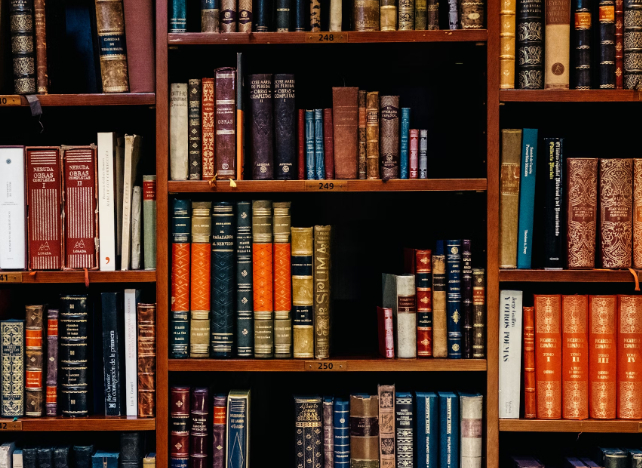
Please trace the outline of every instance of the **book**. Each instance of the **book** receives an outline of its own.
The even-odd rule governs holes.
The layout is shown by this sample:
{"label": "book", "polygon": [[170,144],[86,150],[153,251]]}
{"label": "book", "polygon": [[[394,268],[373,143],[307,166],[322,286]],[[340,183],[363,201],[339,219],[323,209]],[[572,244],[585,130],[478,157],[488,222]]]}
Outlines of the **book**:
{"label": "book", "polygon": [[137,380],[138,412],[137,416],[140,418],[149,417],[154,417],[156,396],[155,392],[156,386],[156,324],[155,320],[156,310],[156,304],[137,303],[137,310],[138,327],[137,346]]}
{"label": "book", "polygon": [[380,19],[379,19],[381,31],[397,31],[397,7],[395,2],[391,0],[385,0],[380,3]]}
{"label": "book", "polygon": [[[409,146],[410,108],[401,108],[401,120],[400,143],[400,174],[399,178],[404,179],[409,179]],[[402,13],[401,8],[401,1],[400,3],[400,26],[401,24],[401,19],[402,15],[408,15],[407,11]],[[403,0],[405,4],[410,2]]]}
{"label": "book", "polygon": [[638,217],[638,213],[642,214],[642,159],[634,158],[633,161],[633,215],[632,219],[633,251],[633,268],[642,268],[642,217]]}
{"label": "book", "polygon": [[[215,155],[215,78],[204,77],[201,81],[202,86],[201,93],[202,102],[201,103],[201,138],[202,146],[201,150],[202,160],[201,164],[203,180],[209,180],[214,177]],[[215,0],[205,0],[209,2]]]}
{"label": "book", "polygon": [[321,4],[320,0],[311,0],[309,4],[309,16],[310,32],[321,32]]}
{"label": "book", "polygon": [[252,178],[256,180],[274,179],[274,164],[273,147],[274,143],[273,124],[273,99],[272,95],[273,75],[269,74],[256,74],[248,76],[249,84],[249,97],[250,111],[252,118],[251,130],[252,152]]}
{"label": "book", "polygon": [[330,355],[331,325],[331,226],[314,226],[314,257],[313,261],[314,269],[314,323],[315,335],[314,346],[316,359],[328,359]]}
{"label": "book", "polygon": [[[31,446],[25,446],[23,450],[23,466],[26,468],[34,468],[38,466],[38,461],[37,456],[38,448]],[[83,461],[86,468],[88,468],[89,464],[85,459],[87,457],[83,457],[82,461]],[[91,454],[88,455],[91,457]]]}
{"label": "book", "polygon": [[154,3],[148,0],[140,1],[124,0],[125,39],[126,41],[128,77],[130,93],[153,93],[155,89],[154,22]]}
{"label": "book", "polygon": [[173,199],[171,213],[171,245],[172,265],[171,274],[170,329],[171,333],[170,344],[170,353],[172,358],[187,358],[189,354],[189,338],[190,334],[188,317],[190,310],[190,267],[191,261],[190,257],[191,215],[191,204],[190,200]]}
{"label": "book", "polygon": [[614,419],[616,415],[617,392],[617,296],[600,296],[590,295],[589,300],[589,408],[590,417],[594,419]]}
{"label": "book", "polygon": [[213,251],[211,242],[212,236],[212,202],[201,202],[193,201],[192,206],[191,233],[192,231],[190,286],[190,325],[189,346],[190,358],[208,358],[210,347],[210,313],[212,309],[210,300],[212,271],[211,271]]}
{"label": "book", "polygon": [[419,179],[419,130],[415,129],[411,129],[409,132],[409,179]]}
{"label": "book", "polygon": [[544,262],[545,269],[561,269],[563,265],[562,257],[563,251],[562,235],[565,231],[564,227],[562,210],[564,190],[563,185],[563,176],[564,138],[544,138],[544,152],[548,169],[544,183],[545,198],[544,213],[544,251],[545,255]]}
{"label": "book", "polygon": [[58,392],[58,317],[59,313],[58,309],[48,309],[47,314],[47,362],[46,385],[46,400],[45,404],[46,410],[46,416],[56,416],[58,412],[57,396]]}
{"label": "book", "polygon": [[394,358],[394,340],[393,317],[393,313],[391,308],[377,307],[379,348],[379,353],[382,357],[389,358]]}
{"label": "book", "polygon": [[438,405],[438,394],[431,392],[415,392],[416,408],[415,418],[416,424],[415,430],[417,453],[416,466],[419,468],[430,468],[438,466],[438,458],[439,454],[438,443],[439,436]]}
{"label": "book", "polygon": [[12,456],[12,461],[13,465],[11,465],[15,468],[24,468],[23,457],[23,450],[21,449],[15,449]]}
{"label": "book", "polygon": [[[88,468],[92,467],[92,456],[95,452],[93,445],[85,445],[81,446],[75,445],[73,448],[74,458],[76,468]],[[25,466],[26,464],[26,458],[27,454],[25,448]]]}
{"label": "book", "polygon": [[34,42],[34,3],[16,0],[12,0],[9,4],[9,9],[10,21],[12,25],[11,30],[12,55],[14,92],[16,94],[34,94],[37,92],[36,79],[36,62]]}
{"label": "book", "polygon": [[569,269],[595,268],[595,262],[597,204],[598,162],[597,158],[567,158],[567,193],[566,197],[567,209],[567,261]]}
{"label": "book", "polygon": [[[275,179],[286,180],[296,179],[296,125],[295,86],[295,78],[293,74],[275,74],[274,79],[274,115],[275,131],[274,135],[275,151]],[[277,8],[277,16],[280,14]]]}
{"label": "book", "polygon": [[131,266],[133,270],[141,270],[141,220],[141,209],[142,197],[141,193],[142,189],[139,185],[133,188],[132,200],[131,239]]}
{"label": "book", "polygon": [[460,445],[461,455],[460,468],[481,468],[482,464],[483,440],[483,396],[480,394],[469,394],[459,393],[460,405],[460,430],[461,438]]}
{"label": "book", "polygon": [[294,0],[294,15],[293,21],[294,25],[294,31],[299,32],[306,31],[306,24],[308,21],[307,7],[308,5],[306,1],[300,0]]}
{"label": "book", "polygon": [[459,22],[462,29],[484,29],[485,6],[484,2],[477,0],[465,0],[459,3]]}
{"label": "book", "polygon": [[[70,458],[71,446],[58,446],[54,448],[54,464],[55,468],[66,468],[70,466]],[[15,456],[14,458],[14,465],[15,463]]]}
{"label": "book", "polygon": [[333,147],[334,161],[334,175],[336,179],[356,179],[358,176],[358,150],[357,146],[358,142],[358,88],[354,87],[332,87],[333,114],[332,119],[334,131],[333,135],[334,149]]}
{"label": "book", "polygon": [[[237,84],[235,69],[227,67],[215,69],[215,89],[214,93],[215,99],[215,163],[214,172],[218,179],[233,179],[237,176],[236,157],[236,94]],[[227,17],[228,13],[234,9],[236,4],[233,0],[227,8],[222,0],[221,5],[222,13],[222,32],[226,32]],[[271,121],[271,113],[266,117]]]}
{"label": "book", "polygon": [[473,322],[474,318],[473,303],[473,276],[472,261],[471,240],[461,240],[461,313],[463,321],[462,330],[462,357],[466,359],[472,359],[473,355]]}
{"label": "book", "polygon": [[273,220],[274,236],[273,252],[274,306],[274,358],[292,358],[292,347],[293,343],[292,332],[292,294],[291,253],[291,219],[290,212],[291,202],[273,202],[274,216]]}
{"label": "book", "polygon": [[190,465],[195,468],[209,468],[212,466],[209,458],[207,443],[208,439],[209,408],[210,400],[208,387],[194,387],[191,389],[190,402]]}
{"label": "book", "polygon": [[397,392],[395,395],[395,410],[396,458],[396,465],[400,467],[405,466],[414,466],[414,431],[413,394],[404,392]]}
{"label": "book", "polygon": [[104,407],[105,416],[122,416],[126,413],[125,409],[124,380],[125,372],[124,357],[123,298],[118,292],[101,292],[102,334],[104,392],[105,390]]}
{"label": "book", "polygon": [[486,319],[485,288],[486,290],[485,270],[474,268],[473,271],[473,310],[474,314],[473,323],[473,359],[482,359],[486,357]]}
{"label": "book", "polygon": [[534,299],[535,337],[536,396],[537,400],[537,419],[560,419],[562,415],[562,360],[561,295],[539,295],[535,294]]}
{"label": "book", "polygon": [[461,251],[461,240],[448,240],[446,243],[446,265],[447,299],[446,307],[447,315],[448,351],[448,358],[454,359],[458,359],[462,357],[462,336],[461,323],[462,319],[461,310],[461,262],[462,258]]}
{"label": "book", "polygon": [[314,109],[314,143],[315,165],[315,179],[320,180],[325,179],[325,161],[323,123],[323,109]]}
{"label": "book", "polygon": [[315,131],[314,122],[314,110],[305,110],[305,128],[304,132],[305,136],[305,163],[306,175],[305,179],[309,180],[313,180],[316,178],[315,159],[315,140],[314,135]]}
{"label": "book", "polygon": [[559,2],[552,0],[545,0],[545,9],[546,13],[545,18],[544,40],[545,44],[544,50],[545,54],[545,89],[569,89],[570,49],[570,17],[571,9],[570,0],[566,0]]}
{"label": "book", "polygon": [[419,179],[428,179],[427,168],[427,130],[421,129],[419,131],[419,135],[418,166],[418,171]]}
{"label": "book", "polygon": [[522,269],[530,269],[532,257],[533,224],[535,197],[535,188],[537,157],[537,149],[538,131],[535,129],[528,129],[524,128],[522,132],[522,144],[520,168],[519,197],[519,212],[517,242],[517,268]]}
{"label": "book", "polygon": [[188,180],[188,87],[187,83],[171,83],[170,88],[170,110],[169,114],[170,138],[170,174],[171,180]]}
{"label": "book", "polygon": [[339,33],[342,29],[342,2],[339,0],[332,0],[330,3],[330,24],[329,31],[334,32],[338,31]]}
{"label": "book", "polygon": [[414,0],[401,0],[399,3],[398,22],[399,26],[399,30],[414,30]]}
{"label": "book", "polygon": [[120,450],[119,463],[122,468],[137,468],[144,464],[145,450],[145,433],[141,431],[134,432],[120,432]]}
{"label": "book", "polygon": [[277,0],[276,11],[276,32],[289,32],[290,30],[290,0]]}
{"label": "book", "polygon": [[379,399],[377,395],[352,394],[350,398],[349,412],[350,418],[350,463],[352,467],[356,465],[368,467],[370,466],[377,467],[379,459],[379,434],[378,413]]}
{"label": "book", "polygon": [[200,180],[202,176],[202,131],[201,122],[202,90],[201,79],[189,79],[188,82],[188,180]]}
{"label": "book", "polygon": [[349,468],[351,455],[350,432],[350,402],[341,398],[335,398],[334,407],[333,423],[334,441],[334,468]]}
{"label": "book", "polygon": [[500,64],[500,89],[511,89],[515,88],[515,77],[516,21],[516,0],[502,0],[500,6],[500,54],[499,58]]}
{"label": "book", "polygon": [[589,399],[589,392],[588,379],[589,375],[588,346],[588,295],[562,295],[562,326],[562,419],[588,419],[589,413],[588,403]]}
{"label": "book", "polygon": [[[323,123],[324,157],[325,179],[334,179],[334,148],[333,135],[332,108],[323,109]],[[359,171],[361,168],[361,141],[359,144]],[[359,128],[359,132],[361,132],[361,128]]]}
{"label": "book", "polygon": [[0,219],[9,220],[15,220],[15,223],[0,223],[0,269],[26,269],[26,241],[24,170],[24,147],[0,147]]}
{"label": "book", "polygon": [[169,21],[169,33],[177,33],[186,32],[187,19],[186,6],[186,0],[172,0],[170,4]]}
{"label": "book", "polygon": [[438,358],[443,358],[447,357],[448,350],[447,339],[447,317],[446,304],[447,300],[446,281],[446,258],[444,248],[444,241],[438,239],[432,258],[433,280],[432,288],[433,306],[433,324],[432,329],[433,343],[433,357]]}
{"label": "book", "polygon": [[[296,446],[295,453],[297,465],[323,466],[324,454],[323,415],[323,402],[321,397],[306,397],[294,396],[296,420],[295,425],[296,432],[295,441]],[[312,461],[307,464],[307,460]]]}
{"label": "book", "polygon": [[[116,144],[114,152],[114,169],[115,173],[114,182],[116,219],[115,225],[116,229],[116,262],[119,267],[122,257],[122,237],[124,184],[125,148],[125,140],[123,135],[118,134],[116,137]],[[100,195],[100,187],[99,192]]]}
{"label": "book", "polygon": [[121,271],[129,270],[132,266],[131,249],[133,245],[133,210],[133,196],[134,188],[140,178],[138,174],[140,165],[142,138],[138,135],[125,135],[125,149],[123,189],[122,236]]}
{"label": "book", "polygon": [[315,335],[314,324],[314,287],[313,264],[313,227],[305,228],[291,227],[292,238],[291,257],[293,320],[293,338],[294,358],[314,358],[314,339]]}
{"label": "book", "polygon": [[97,136],[98,143],[97,148],[98,198],[99,229],[100,249],[99,266],[101,271],[116,271],[116,204],[117,200],[115,196],[116,159],[117,135],[112,132],[99,132]]}
{"label": "book", "polygon": [[439,2],[436,0],[427,0],[427,25],[426,30],[439,30]]}
{"label": "book", "polygon": [[[238,32],[245,33],[250,33],[252,30],[252,21],[253,17],[252,12],[252,2],[249,0],[240,0],[238,3]],[[260,18],[259,11],[257,11],[257,32],[259,23],[258,20]]]}
{"label": "book", "polygon": [[233,390],[229,392],[227,406],[226,443],[227,441],[227,456],[226,467],[231,468],[248,468],[250,465],[249,453],[250,433],[249,429],[250,425],[250,390],[242,391]]}
{"label": "book", "polygon": [[110,0],[95,0],[96,14],[96,25],[98,41],[109,40],[109,47],[98,47],[102,81],[102,92],[107,93],[120,93],[129,91],[129,85],[125,37],[123,2]]}
{"label": "book", "polygon": [[13,461],[15,450],[16,452],[15,442],[4,442],[0,447],[0,467],[5,468],[11,468],[17,464]]}
{"label": "book", "polygon": [[334,468],[334,439],[333,420],[334,400],[334,396],[325,396],[323,399],[323,448],[324,468]]}
{"label": "book", "polygon": [[[119,468],[119,452],[109,452],[98,450],[91,456],[91,464],[92,468]],[[42,449],[38,449],[39,452]]]}
{"label": "book", "polygon": [[600,208],[601,212],[600,223],[601,262],[603,268],[621,269],[631,267],[632,248],[632,227],[633,179],[633,164],[631,159],[600,159]]}
{"label": "book", "polygon": [[438,392],[439,404],[439,416],[440,420],[439,427],[439,467],[444,468],[455,468],[460,465],[460,429],[459,425],[460,419],[460,414],[459,399],[457,393],[449,392]]}
{"label": "book", "polygon": [[517,5],[516,29],[519,33],[516,40],[517,60],[516,69],[518,89],[542,89],[544,82],[544,59],[543,24],[544,4],[542,0],[529,1],[519,0]]}
{"label": "book", "polygon": [[[220,16],[220,32],[225,33],[233,32],[237,32],[237,3],[233,1],[229,0],[220,0],[221,13]],[[260,24],[258,20],[256,24]]]}
{"label": "book", "polygon": [[367,163],[367,179],[380,179],[380,161],[379,152],[380,130],[379,110],[380,106],[379,93],[378,91],[367,92],[366,115]]}
{"label": "book", "polygon": [[236,286],[237,290],[236,301],[237,312],[236,319],[236,348],[238,357],[252,357],[254,349],[253,301],[253,282],[252,239],[252,220],[251,201],[238,201],[236,205],[236,235],[235,239],[236,267]]}
{"label": "book", "polygon": [[189,460],[189,444],[190,410],[190,387],[180,386],[171,386],[170,389],[170,442],[169,449],[170,463],[173,468],[187,468]]}
{"label": "book", "polygon": [[510,290],[501,290],[500,295],[500,335],[501,339],[499,353],[501,357],[499,361],[499,385],[498,389],[499,409],[499,419],[519,419],[520,401],[520,375],[521,369],[522,295],[522,291]]}
{"label": "book", "polygon": [[42,417],[44,408],[43,405],[44,401],[43,394],[43,318],[45,306],[41,305],[27,305],[25,308],[25,353],[26,357],[25,382],[25,415],[29,417]]}
{"label": "book", "polygon": [[524,399],[524,419],[535,419],[537,415],[535,364],[535,340],[534,317],[534,307],[523,307],[523,377]]}
{"label": "book", "polygon": [[640,65],[641,53],[642,52],[636,44],[634,39],[639,33],[642,26],[642,18],[639,17],[639,12],[642,8],[642,6],[633,0],[624,0],[624,89],[637,89],[642,81],[642,66]]}
{"label": "book", "polygon": [[224,468],[226,459],[226,431],[227,419],[226,415],[227,407],[227,395],[223,394],[215,394],[213,400],[213,414],[212,437],[212,468]]}
{"label": "book", "polygon": [[400,163],[399,144],[400,118],[399,107],[399,96],[381,96],[380,102],[381,122],[380,127],[381,177],[384,181],[395,178],[399,178],[399,167]]}
{"label": "book", "polygon": [[60,327],[59,348],[60,375],[59,379],[60,391],[59,395],[61,400],[60,405],[62,415],[66,417],[83,417],[88,415],[88,309],[89,298],[87,294],[79,295],[60,295],[59,325]]}
{"label": "book", "polygon": [[[38,447],[37,452],[37,463],[38,467],[53,467],[53,447]],[[111,462],[109,468],[116,468],[115,464]],[[114,454],[117,456],[119,454]]]}
{"label": "book", "polygon": [[617,399],[617,418],[622,419],[642,419],[642,403],[639,390],[642,380],[642,363],[640,352],[642,345],[642,332],[639,327],[642,319],[642,304],[641,297],[630,295],[618,295],[617,341],[617,363]]}
{"label": "book", "polygon": [[598,85],[600,89],[615,89],[616,76],[615,71],[616,50],[615,43],[615,0],[598,0],[598,8],[601,14],[598,16],[599,26],[597,30],[599,41],[599,48],[597,56],[598,60]]}
{"label": "book", "polygon": [[379,435],[379,464],[380,468],[394,468],[395,464],[396,443],[395,420],[396,422],[395,401],[395,386],[394,385],[378,385],[378,398],[379,404],[378,413]]}
{"label": "book", "polygon": [[[252,248],[253,260],[253,292],[254,314],[254,358],[272,358],[274,342],[273,327],[274,314],[273,299],[273,223],[272,202],[268,200],[252,200],[252,228],[253,244]],[[295,311],[295,323],[296,321],[296,309]],[[293,303],[296,305],[296,298]]]}
{"label": "book", "polygon": [[380,10],[379,3],[372,0],[367,0],[355,3],[352,8],[352,22],[354,31],[379,31],[380,19]]}
{"label": "book", "polygon": [[574,20],[574,25],[573,44],[575,51],[573,57],[573,64],[575,71],[572,87],[576,89],[586,90],[591,88],[591,71],[592,53],[593,51],[591,46],[593,30],[592,25],[592,17],[591,5],[588,0],[574,0],[572,4]]}
{"label": "book", "polygon": [[[236,55],[237,59],[236,62],[237,66],[236,71],[237,78],[236,89],[236,145],[236,176],[239,181],[245,178],[244,174],[246,149],[245,126],[245,99],[246,91],[244,71],[245,69],[243,53],[238,51]],[[248,13],[248,4],[251,12],[251,4],[248,0],[243,0],[240,6],[242,15]]]}
{"label": "book", "polygon": [[382,277],[383,282],[382,286],[383,294],[383,307],[392,309],[395,320],[397,355],[400,358],[416,358],[417,354],[416,337],[416,306],[415,275],[401,275],[383,274]]}
{"label": "book", "polygon": [[[367,179],[367,104],[367,91],[363,90],[359,90],[358,97],[358,146],[359,150],[358,157],[358,179]],[[329,113],[331,117],[331,112],[329,112]]]}
{"label": "book", "polygon": [[415,277],[417,313],[417,355],[420,357],[428,357],[432,356],[432,324],[433,320],[432,313],[432,267],[431,262],[432,250],[413,250],[411,254],[415,254]]}
{"label": "book", "polygon": [[502,141],[500,181],[499,239],[500,251],[500,268],[516,268],[517,264],[519,190],[520,186],[520,166],[522,143],[522,129],[504,129],[501,131]]}
{"label": "book", "polygon": [[146,270],[156,270],[157,239],[156,232],[157,215],[156,196],[156,175],[143,175],[142,197],[143,223],[143,268]]}
{"label": "book", "polygon": [[415,0],[415,30],[427,30],[427,0]]}
{"label": "book", "polygon": [[460,29],[460,24],[458,12],[458,5],[457,1],[453,0],[449,0],[448,5],[449,9],[448,10],[448,19],[449,29],[453,30]]}
{"label": "book", "polygon": [[272,2],[269,0],[262,0],[256,3],[257,8],[254,16],[256,25],[255,30],[257,32],[269,32],[271,25],[271,19],[273,14],[271,6],[272,6]]}
{"label": "book", "polygon": [[234,204],[220,201],[213,204],[212,248],[211,261],[212,278],[211,285],[211,301],[212,311],[211,322],[210,357],[227,358],[232,357],[235,315],[234,304],[235,289],[234,282],[234,234],[235,230],[234,221]]}
{"label": "book", "polygon": [[140,290],[134,289],[125,289],[124,294],[124,338],[125,360],[125,404],[127,416],[137,416],[138,390],[138,381],[137,377],[138,363],[138,358],[137,353],[139,337],[137,331],[137,311],[139,303]]}

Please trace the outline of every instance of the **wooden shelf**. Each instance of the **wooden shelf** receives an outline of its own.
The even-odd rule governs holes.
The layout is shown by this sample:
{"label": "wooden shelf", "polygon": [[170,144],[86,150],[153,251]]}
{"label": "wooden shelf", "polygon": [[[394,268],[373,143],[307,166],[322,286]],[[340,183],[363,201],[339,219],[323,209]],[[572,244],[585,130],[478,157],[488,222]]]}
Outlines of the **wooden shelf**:
{"label": "wooden shelf", "polygon": [[385,182],[378,180],[298,180],[282,181],[278,180],[262,181],[249,180],[235,181],[236,187],[232,186],[230,182],[226,180],[219,181],[212,187],[208,181],[169,181],[168,186],[169,192],[181,193],[212,192],[338,192],[342,191],[355,192],[417,191],[485,191],[487,187],[487,179],[422,179],[404,180],[396,179]]}
{"label": "wooden shelf", "polygon": [[[431,359],[393,359],[358,357],[337,357],[330,360],[279,359],[265,360],[243,359],[170,359],[168,370],[175,371],[210,372],[214,371],[233,372],[294,372],[315,371],[320,370],[315,366],[332,363],[335,372],[341,365],[345,365],[345,371],[361,372],[366,371],[398,371],[402,372],[423,371],[487,371],[486,360],[478,359],[473,360]],[[309,368],[311,363],[313,369]]]}
{"label": "wooden shelf", "polygon": [[522,419],[499,419],[499,430],[502,432],[582,432],[605,433],[637,433],[642,432],[642,421],[624,420],[542,420],[534,419],[530,420]]}
{"label": "wooden shelf", "polygon": [[[71,106],[147,106],[155,105],[155,93],[113,93],[111,94],[56,94],[38,95],[41,106],[60,106],[58,107]],[[27,99],[23,96],[12,95],[8,96],[0,96],[0,104],[6,99],[1,107],[24,106],[29,106]]]}
{"label": "wooden shelf", "polygon": [[[61,417],[29,418],[20,418],[18,421],[22,423],[22,431],[32,432],[39,431],[151,431],[155,430],[156,422],[155,418],[118,417],[90,416],[85,418],[65,418]],[[2,418],[0,421],[0,426],[4,423],[12,423],[14,419]],[[9,424],[9,428],[3,430],[11,430]],[[17,432],[21,429],[15,429]]]}
{"label": "wooden shelf", "polygon": [[499,94],[500,96],[500,102],[638,102],[642,100],[642,93],[635,90],[501,90]]}
{"label": "wooden shelf", "polygon": [[627,270],[565,270],[501,269],[499,276],[500,282],[633,282],[635,277]]}
{"label": "wooden shelf", "polygon": [[[5,283],[84,283],[86,279],[84,271],[77,271],[24,271],[20,272],[12,271],[0,271],[0,284]],[[88,271],[88,279],[89,283],[114,283],[137,282],[156,282],[156,270],[133,270],[131,271]]]}

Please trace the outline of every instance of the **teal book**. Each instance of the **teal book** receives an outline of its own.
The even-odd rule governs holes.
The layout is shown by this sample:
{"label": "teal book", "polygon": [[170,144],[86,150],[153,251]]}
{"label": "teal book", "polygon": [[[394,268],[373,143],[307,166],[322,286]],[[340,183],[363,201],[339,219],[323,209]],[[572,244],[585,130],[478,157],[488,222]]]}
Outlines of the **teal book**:
{"label": "teal book", "polygon": [[415,433],[417,453],[416,468],[438,468],[439,427],[438,414],[438,397],[436,393],[432,392],[416,392],[416,429]]}
{"label": "teal book", "polygon": [[317,180],[321,180],[325,179],[325,165],[324,160],[325,156],[324,147],[323,122],[323,109],[314,109],[314,144],[315,166],[315,175]]}
{"label": "teal book", "polygon": [[459,400],[457,393],[451,392],[438,392],[439,398],[439,432],[440,436],[439,443],[439,468],[459,468],[460,464],[459,429],[460,429]]}
{"label": "teal book", "polygon": [[536,172],[537,146],[538,129],[523,129],[520,184],[519,216],[518,221],[518,241],[517,264],[517,269],[531,269],[534,208]]}
{"label": "teal book", "polygon": [[306,152],[305,155],[306,177],[307,180],[315,180],[315,139],[314,116],[314,110],[305,110],[305,148]]}
{"label": "teal book", "polygon": [[410,108],[401,108],[401,123],[400,146],[400,179],[409,179],[409,142],[410,120]]}
{"label": "teal book", "polygon": [[187,17],[186,8],[186,0],[171,0],[170,5],[171,10],[170,13],[170,18],[169,33],[177,33],[186,32],[186,15]]}

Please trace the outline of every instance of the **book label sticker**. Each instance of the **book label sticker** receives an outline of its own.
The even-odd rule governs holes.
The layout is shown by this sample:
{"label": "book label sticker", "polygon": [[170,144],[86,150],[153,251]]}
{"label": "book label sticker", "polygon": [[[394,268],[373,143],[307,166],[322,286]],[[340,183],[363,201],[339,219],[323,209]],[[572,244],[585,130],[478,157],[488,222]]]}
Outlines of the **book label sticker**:
{"label": "book label sticker", "polygon": [[305,42],[308,43],[343,43],[348,42],[348,34],[344,32],[339,34],[337,33],[329,33],[319,33],[307,34]]}
{"label": "book label sticker", "polygon": [[305,191],[322,191],[326,192],[331,191],[335,192],[342,191],[347,191],[347,181],[343,181],[335,180],[331,181],[325,180],[309,180],[305,182]]}
{"label": "book label sticker", "polygon": [[14,272],[10,273],[0,273],[0,283],[22,283],[23,281],[21,272]]}
{"label": "book label sticker", "polygon": [[21,104],[21,100],[20,96],[16,95],[4,95],[0,96],[0,106],[20,106]]}
{"label": "book label sticker", "polygon": [[18,420],[19,421],[6,421],[0,422],[0,431],[21,431],[23,430],[22,425],[22,421]]}
{"label": "book label sticker", "polygon": [[325,360],[323,361],[304,361],[304,369],[307,371],[325,372],[342,371],[347,371],[347,361],[333,361]]}

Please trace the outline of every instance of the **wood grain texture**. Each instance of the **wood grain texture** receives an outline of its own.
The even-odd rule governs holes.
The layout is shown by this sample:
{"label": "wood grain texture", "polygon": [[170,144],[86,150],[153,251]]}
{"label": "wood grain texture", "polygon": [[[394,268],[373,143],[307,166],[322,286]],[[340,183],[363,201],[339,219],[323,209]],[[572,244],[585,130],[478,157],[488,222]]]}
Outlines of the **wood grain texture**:
{"label": "wood grain texture", "polygon": [[[156,422],[155,418],[117,417],[91,416],[84,418],[66,418],[60,417],[28,418],[20,419],[22,422],[22,431],[32,432],[37,431],[151,431],[155,430]],[[0,418],[0,423],[12,421],[13,419]]]}
{"label": "wood grain texture", "polygon": [[500,282],[601,282],[633,282],[635,277],[627,270],[544,270],[532,269],[526,270],[512,269],[505,269],[499,271],[499,278]]}
{"label": "wood grain texture", "polygon": [[499,421],[499,427],[501,432],[582,432],[605,433],[637,433],[642,432],[642,425],[639,421],[617,420],[547,420],[530,419],[528,420],[523,419],[503,419]]}
{"label": "wood grain texture", "polygon": [[[156,100],[154,93],[113,93],[111,94],[54,94],[38,95],[41,106],[123,106],[146,105],[154,105]],[[30,106],[24,96],[20,96],[21,102],[20,106]]]}
{"label": "wood grain texture", "polygon": [[[88,271],[89,283],[115,283],[138,282],[156,282],[156,271],[147,271],[143,270],[137,271],[129,270],[131,271]],[[22,273],[23,283],[37,284],[48,283],[85,283],[85,271],[31,271]]]}
{"label": "wood grain texture", "polygon": [[635,90],[503,90],[499,92],[501,102],[635,102],[642,101],[642,93]]}

